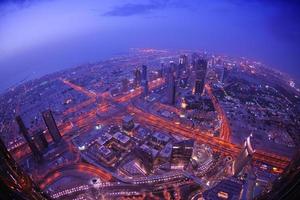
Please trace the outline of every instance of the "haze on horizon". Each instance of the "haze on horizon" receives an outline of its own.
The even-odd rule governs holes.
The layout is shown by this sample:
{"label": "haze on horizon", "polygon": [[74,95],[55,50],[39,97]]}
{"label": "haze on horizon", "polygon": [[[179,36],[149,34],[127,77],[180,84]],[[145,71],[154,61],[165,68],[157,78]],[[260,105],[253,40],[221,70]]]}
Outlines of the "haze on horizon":
{"label": "haze on horizon", "polygon": [[0,92],[26,78],[35,78],[56,71],[84,63],[95,62],[112,56],[118,53],[125,52],[130,48],[189,49],[202,49],[215,53],[221,53],[233,56],[243,56],[260,61],[283,72],[288,73],[299,82],[300,76],[300,3],[295,0],[275,0],[271,2],[266,0],[253,0],[249,1],[237,0],[205,0],[201,1],[193,0],[104,0],[100,1],[92,0],[79,1],[69,0],[3,0],[0,4]]}

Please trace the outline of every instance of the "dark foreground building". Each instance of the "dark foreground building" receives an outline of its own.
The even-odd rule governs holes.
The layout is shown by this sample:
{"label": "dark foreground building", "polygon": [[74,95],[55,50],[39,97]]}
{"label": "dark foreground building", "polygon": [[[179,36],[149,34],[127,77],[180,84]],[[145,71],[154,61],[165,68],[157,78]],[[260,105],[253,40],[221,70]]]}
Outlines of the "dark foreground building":
{"label": "dark foreground building", "polygon": [[35,185],[31,179],[19,166],[15,161],[7,150],[4,144],[0,138],[0,199],[11,200],[9,199],[20,200],[45,200],[50,198],[40,191],[40,189]]}

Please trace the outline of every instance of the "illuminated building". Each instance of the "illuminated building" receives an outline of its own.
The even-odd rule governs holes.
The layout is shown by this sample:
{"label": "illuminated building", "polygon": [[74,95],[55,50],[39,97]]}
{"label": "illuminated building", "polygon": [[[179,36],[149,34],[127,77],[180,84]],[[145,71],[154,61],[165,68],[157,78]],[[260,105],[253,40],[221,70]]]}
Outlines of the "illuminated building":
{"label": "illuminated building", "polygon": [[183,72],[187,73],[188,69],[188,59],[187,55],[183,54],[185,55],[181,55],[179,58],[179,66],[178,64],[179,72],[179,76],[182,76]]}
{"label": "illuminated building", "polygon": [[220,65],[216,65],[215,68],[215,72],[218,80],[222,83],[223,83],[224,77],[224,73],[225,69],[224,71],[224,66]]}
{"label": "illuminated building", "polygon": [[187,55],[181,55],[179,59],[179,64],[183,66],[183,67],[187,67],[188,63],[188,59]]}
{"label": "illuminated building", "polygon": [[252,135],[246,139],[242,148],[239,154],[233,164],[233,172],[235,176],[239,175],[240,173],[246,165],[250,163],[252,159],[253,155],[255,151],[252,146],[250,141],[252,137]]}
{"label": "illuminated building", "polygon": [[201,95],[203,91],[205,82],[205,79],[207,71],[207,60],[203,59],[197,59],[195,65],[196,80],[195,81],[195,95]]}
{"label": "illuminated building", "polygon": [[32,139],[29,135],[29,134],[21,117],[19,116],[16,117],[16,122],[17,122],[21,132],[23,135],[30,148],[32,152],[34,157],[37,161],[41,161],[42,159],[42,155],[40,151],[38,149],[36,145]]}
{"label": "illuminated building", "polygon": [[231,180],[222,180],[222,181],[212,188],[203,192],[203,196],[204,200],[227,200],[225,199],[231,200],[235,200],[239,199],[242,188],[242,184],[240,182]]}
{"label": "illuminated building", "polygon": [[187,88],[188,84],[188,76],[184,75],[186,76],[182,76],[179,81],[179,86],[182,88]]}
{"label": "illuminated building", "polygon": [[154,159],[151,151],[147,151],[146,149],[141,147],[138,147],[134,149],[134,153],[136,157],[135,161],[136,165],[140,170],[143,174],[148,175],[152,172],[153,168]]}
{"label": "illuminated building", "polygon": [[12,157],[6,148],[2,140],[0,138],[0,189],[1,187],[0,195],[0,199],[5,199],[28,200],[45,200],[49,198],[39,190],[40,189],[35,185],[31,179],[20,167]]}
{"label": "illuminated building", "polygon": [[194,142],[194,140],[185,140],[183,141],[178,142],[174,144],[173,143],[171,158],[171,168],[176,169],[182,169],[186,167],[189,163],[193,152]]}
{"label": "illuminated building", "polygon": [[52,110],[47,110],[42,113],[44,121],[52,138],[54,142],[59,142],[61,140],[61,136],[59,130],[53,117],[53,115],[51,111]]}
{"label": "illuminated building", "polygon": [[148,96],[149,92],[149,87],[148,80],[142,80],[142,84],[141,82],[143,89],[143,96],[145,96],[143,97]]}

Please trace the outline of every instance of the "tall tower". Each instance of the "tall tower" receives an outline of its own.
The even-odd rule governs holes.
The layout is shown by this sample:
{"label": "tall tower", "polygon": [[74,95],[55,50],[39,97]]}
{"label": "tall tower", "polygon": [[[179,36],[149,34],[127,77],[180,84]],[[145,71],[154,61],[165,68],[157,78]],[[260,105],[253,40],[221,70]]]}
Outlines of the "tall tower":
{"label": "tall tower", "polygon": [[142,67],[142,80],[146,81],[147,79],[148,81],[147,72],[147,67],[148,66],[144,65]]}
{"label": "tall tower", "polygon": [[167,94],[167,98],[168,98],[167,100],[169,104],[174,105],[176,101],[176,85],[175,78],[174,74],[170,72],[168,75],[168,79]]}
{"label": "tall tower", "polygon": [[48,147],[48,143],[44,135],[42,130],[40,130],[36,132],[33,137],[34,139],[34,141],[36,145],[39,149],[41,151],[42,151]]}
{"label": "tall tower", "polygon": [[148,95],[149,91],[148,80],[142,80],[142,83],[141,84],[143,88],[143,95],[144,97]]}
{"label": "tall tower", "polygon": [[141,85],[141,79],[142,81],[141,73],[140,69],[136,69],[134,72],[134,77],[135,75],[134,80],[134,86],[137,87]]}
{"label": "tall tower", "polygon": [[252,146],[251,144],[251,140],[252,136],[251,134],[245,141],[243,146],[241,150],[241,151],[236,159],[233,164],[233,172],[235,176],[239,175],[240,173],[246,165],[250,163],[252,159],[253,155],[255,151]]}
{"label": "tall tower", "polygon": [[207,60],[203,59],[197,59],[195,65],[196,80],[195,81],[195,95],[201,95],[203,91],[205,82],[205,79],[207,71]]}
{"label": "tall tower", "polygon": [[53,117],[53,115],[50,109],[48,110],[47,110],[42,113],[44,121],[52,138],[54,142],[59,142],[61,140],[61,136],[59,130]]}
{"label": "tall tower", "polygon": [[188,65],[188,59],[187,55],[184,54],[180,56],[179,61],[180,70],[182,70],[187,71]]}
{"label": "tall tower", "polygon": [[32,152],[34,157],[37,161],[41,161],[42,159],[42,155],[40,151],[38,149],[34,142],[29,135],[29,134],[21,117],[19,116],[16,117],[16,123],[17,121],[20,130],[25,139],[29,146]]}
{"label": "tall tower", "polygon": [[0,184],[1,190],[0,195],[0,199],[5,199],[28,200],[44,200],[48,199],[33,182],[29,176],[23,171],[12,157],[6,148],[2,140],[0,138]]}

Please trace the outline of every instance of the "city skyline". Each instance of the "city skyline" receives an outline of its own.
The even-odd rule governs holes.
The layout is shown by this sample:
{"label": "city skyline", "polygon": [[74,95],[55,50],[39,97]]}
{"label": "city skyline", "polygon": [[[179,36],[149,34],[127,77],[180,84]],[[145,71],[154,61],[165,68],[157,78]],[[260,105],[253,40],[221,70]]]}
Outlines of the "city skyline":
{"label": "city skyline", "polygon": [[28,0],[12,1],[1,1],[0,8],[1,17],[0,24],[0,57],[1,91],[22,81],[39,77],[48,73],[83,64],[98,61],[121,53],[126,54],[130,48],[186,49],[205,50],[209,52],[231,56],[242,56],[262,62],[271,67],[289,74],[299,82],[299,68],[300,62],[298,56],[300,52],[299,38],[299,3],[295,1],[284,1],[278,0],[273,3],[266,1],[252,1],[248,2],[236,0],[212,1],[196,1],[190,0],[183,2],[175,0],[155,1],[103,1],[99,2],[91,0],[82,2],[65,0],[41,1]]}

